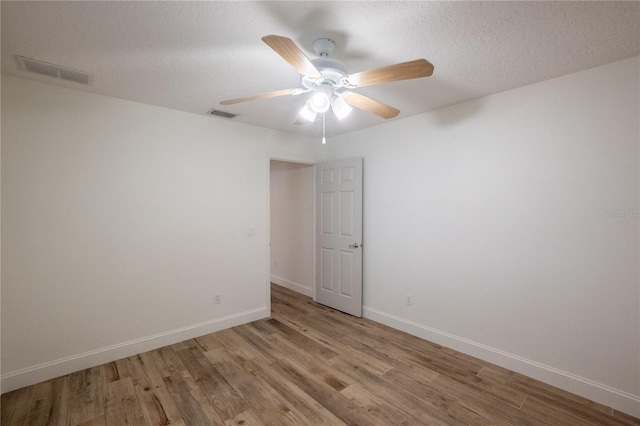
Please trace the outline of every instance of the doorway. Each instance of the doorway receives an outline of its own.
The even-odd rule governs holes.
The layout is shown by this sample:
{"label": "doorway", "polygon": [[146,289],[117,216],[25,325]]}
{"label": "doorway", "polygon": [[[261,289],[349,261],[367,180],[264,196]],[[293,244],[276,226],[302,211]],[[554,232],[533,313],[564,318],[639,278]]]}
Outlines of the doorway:
{"label": "doorway", "polygon": [[[269,158],[269,165],[269,266],[269,281],[309,297],[314,297],[315,265],[315,164]],[[269,285],[268,287],[269,307],[271,297]]]}

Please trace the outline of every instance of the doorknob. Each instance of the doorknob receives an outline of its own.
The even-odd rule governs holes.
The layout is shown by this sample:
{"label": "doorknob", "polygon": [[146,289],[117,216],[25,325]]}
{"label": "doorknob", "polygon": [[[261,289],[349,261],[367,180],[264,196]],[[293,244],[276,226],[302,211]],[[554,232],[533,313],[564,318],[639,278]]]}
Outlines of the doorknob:
{"label": "doorknob", "polygon": [[353,249],[358,248],[362,246],[357,243],[353,243],[355,244],[351,244],[350,243],[349,248],[355,248]]}

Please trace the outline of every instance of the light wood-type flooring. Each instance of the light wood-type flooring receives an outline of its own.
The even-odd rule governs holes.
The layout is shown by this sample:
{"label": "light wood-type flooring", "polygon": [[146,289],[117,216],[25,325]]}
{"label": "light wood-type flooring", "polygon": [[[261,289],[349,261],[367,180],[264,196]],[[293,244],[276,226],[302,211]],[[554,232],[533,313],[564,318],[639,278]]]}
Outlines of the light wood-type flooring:
{"label": "light wood-type flooring", "polygon": [[640,420],[521,375],[367,320],[352,317],[317,304],[306,297],[274,285],[272,289],[272,317],[74,373],[5,394],[1,400],[2,425],[199,425],[579,425],[640,425]]}

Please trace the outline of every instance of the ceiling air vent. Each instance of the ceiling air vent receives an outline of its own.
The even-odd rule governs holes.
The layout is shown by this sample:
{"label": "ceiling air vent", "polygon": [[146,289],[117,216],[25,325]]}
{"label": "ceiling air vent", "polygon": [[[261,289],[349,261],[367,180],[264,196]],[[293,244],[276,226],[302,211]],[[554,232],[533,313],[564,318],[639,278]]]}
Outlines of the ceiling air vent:
{"label": "ceiling air vent", "polygon": [[90,85],[93,80],[93,75],[85,72],[33,59],[16,55],[16,59],[20,70],[39,74],[61,79],[81,84]]}
{"label": "ceiling air vent", "polygon": [[235,114],[219,110],[213,109],[209,111],[208,110],[208,114],[221,117],[228,118],[233,118],[238,115],[236,114]]}

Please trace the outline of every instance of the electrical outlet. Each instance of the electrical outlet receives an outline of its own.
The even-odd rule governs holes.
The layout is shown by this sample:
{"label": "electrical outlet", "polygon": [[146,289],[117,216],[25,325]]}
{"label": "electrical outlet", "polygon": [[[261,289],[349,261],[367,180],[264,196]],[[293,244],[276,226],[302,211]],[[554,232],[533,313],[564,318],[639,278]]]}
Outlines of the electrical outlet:
{"label": "electrical outlet", "polygon": [[410,306],[412,306],[412,295],[408,294],[405,294],[405,305]]}
{"label": "electrical outlet", "polygon": [[256,231],[255,227],[248,227],[247,230],[247,237],[255,237]]}
{"label": "electrical outlet", "polygon": [[277,268],[278,266],[278,262],[274,260],[273,264],[274,268]]}
{"label": "electrical outlet", "polygon": [[219,294],[215,294],[214,297],[214,304],[220,304],[221,302],[221,295]]}

